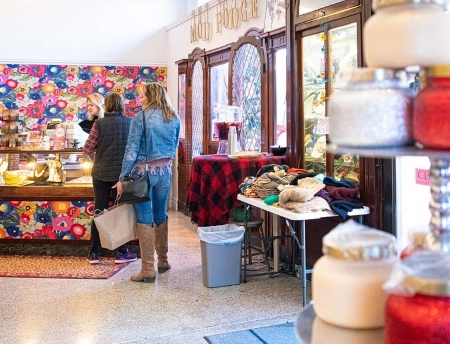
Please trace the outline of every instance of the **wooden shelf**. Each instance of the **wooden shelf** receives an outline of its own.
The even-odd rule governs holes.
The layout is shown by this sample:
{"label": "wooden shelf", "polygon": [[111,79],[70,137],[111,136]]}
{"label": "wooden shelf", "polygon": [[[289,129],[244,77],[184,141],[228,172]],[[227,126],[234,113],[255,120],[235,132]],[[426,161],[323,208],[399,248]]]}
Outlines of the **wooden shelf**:
{"label": "wooden shelf", "polygon": [[368,157],[374,157],[385,158],[401,156],[427,156],[431,158],[435,158],[450,159],[450,150],[424,149],[414,146],[393,147],[383,148],[372,148],[350,147],[344,147],[333,144],[329,144],[327,147],[327,151],[331,153],[346,154],[353,154]]}
{"label": "wooden shelf", "polygon": [[0,186],[0,200],[5,200],[10,201],[14,200],[41,201],[94,201],[93,185],[75,185],[67,182],[64,186],[52,186],[48,185],[42,186],[27,185],[23,186],[12,186],[4,185]]}
{"label": "wooden shelf", "polygon": [[8,148],[6,149],[0,149],[0,154],[83,154],[83,150],[79,149],[77,150],[73,149],[53,150],[23,150],[19,148]]}

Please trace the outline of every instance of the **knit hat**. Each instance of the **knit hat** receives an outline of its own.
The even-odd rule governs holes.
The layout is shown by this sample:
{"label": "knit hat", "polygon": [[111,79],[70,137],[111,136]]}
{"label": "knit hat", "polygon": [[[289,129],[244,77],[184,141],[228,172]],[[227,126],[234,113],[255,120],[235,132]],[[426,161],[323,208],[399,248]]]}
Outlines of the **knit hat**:
{"label": "knit hat", "polygon": [[300,180],[299,181],[298,187],[283,190],[280,194],[279,202],[280,206],[284,207],[284,204],[288,202],[298,202],[303,203],[308,201],[312,199],[317,192],[325,187],[325,185],[314,178],[308,177]]}

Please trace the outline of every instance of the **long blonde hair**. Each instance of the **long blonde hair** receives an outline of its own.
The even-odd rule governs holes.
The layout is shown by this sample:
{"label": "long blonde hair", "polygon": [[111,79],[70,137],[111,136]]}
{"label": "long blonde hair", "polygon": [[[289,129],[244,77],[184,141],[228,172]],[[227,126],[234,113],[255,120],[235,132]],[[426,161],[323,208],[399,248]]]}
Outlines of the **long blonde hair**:
{"label": "long blonde hair", "polygon": [[[91,93],[87,98],[92,104],[97,106],[99,109],[99,111],[97,115],[99,119],[104,117],[104,107],[103,109],[104,102],[104,98],[101,94],[97,93]],[[93,116],[89,115],[89,117],[88,119],[92,121],[93,120]]]}
{"label": "long blonde hair", "polygon": [[173,118],[178,116],[175,110],[171,104],[170,99],[166,91],[163,86],[156,82],[152,82],[144,86],[143,90],[143,94],[147,97],[147,104],[143,105],[143,109],[144,111],[151,108],[162,109],[164,121],[168,122],[172,121]]}

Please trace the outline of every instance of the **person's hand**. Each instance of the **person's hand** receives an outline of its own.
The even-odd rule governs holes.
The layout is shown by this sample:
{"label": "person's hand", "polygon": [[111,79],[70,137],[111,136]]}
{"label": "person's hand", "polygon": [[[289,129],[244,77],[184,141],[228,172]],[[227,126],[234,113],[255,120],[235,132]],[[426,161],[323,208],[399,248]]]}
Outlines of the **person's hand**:
{"label": "person's hand", "polygon": [[119,181],[111,188],[116,188],[117,190],[117,194],[120,195],[121,195],[122,191],[122,183],[123,182]]}

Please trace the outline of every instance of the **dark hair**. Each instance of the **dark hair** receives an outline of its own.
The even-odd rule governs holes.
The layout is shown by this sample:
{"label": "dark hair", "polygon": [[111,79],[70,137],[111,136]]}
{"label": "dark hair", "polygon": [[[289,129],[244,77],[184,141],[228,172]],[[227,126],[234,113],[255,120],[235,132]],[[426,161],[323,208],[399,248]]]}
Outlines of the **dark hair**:
{"label": "dark hair", "polygon": [[114,93],[109,93],[105,98],[105,113],[110,113],[115,112],[124,113],[124,104],[121,96],[117,93],[113,92]]}

